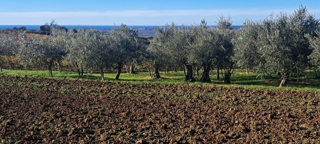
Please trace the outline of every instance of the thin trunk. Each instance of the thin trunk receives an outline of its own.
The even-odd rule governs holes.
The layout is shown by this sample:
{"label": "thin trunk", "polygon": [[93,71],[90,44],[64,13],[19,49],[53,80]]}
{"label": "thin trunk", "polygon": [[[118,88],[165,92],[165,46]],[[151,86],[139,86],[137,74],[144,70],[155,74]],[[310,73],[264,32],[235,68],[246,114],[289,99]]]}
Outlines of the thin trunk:
{"label": "thin trunk", "polygon": [[152,71],[148,66],[147,70],[148,68],[149,75],[152,79],[153,77],[153,75],[151,71]]}
{"label": "thin trunk", "polygon": [[59,64],[60,72],[64,71],[63,70],[62,64]]}
{"label": "thin trunk", "polygon": [[0,64],[0,72],[2,72],[2,66]]}
{"label": "thin trunk", "polygon": [[154,63],[154,70],[155,70],[154,74],[154,78],[158,79],[159,78],[160,78],[159,68],[159,64],[155,62]]}
{"label": "thin trunk", "polygon": [[218,65],[217,70],[217,78],[219,81],[220,77],[220,69]]}
{"label": "thin trunk", "polygon": [[76,61],[75,65],[77,68],[77,72],[79,76],[83,76],[84,71],[83,70],[82,64],[78,64]]}
{"label": "thin trunk", "polygon": [[77,62],[75,62],[75,65],[77,68],[78,75],[81,76],[80,70],[79,66]]}
{"label": "thin trunk", "polygon": [[210,65],[212,64],[208,63],[210,64],[203,63],[203,71],[202,76],[200,80],[202,82],[211,82],[210,75],[209,76],[210,72]]}
{"label": "thin trunk", "polygon": [[117,67],[117,71],[116,78],[114,79],[118,80],[119,80],[119,79],[121,72],[122,68],[122,64],[120,63],[118,63]]}
{"label": "thin trunk", "polygon": [[100,66],[100,78],[103,82],[104,80],[104,73],[103,68],[104,67]]}
{"label": "thin trunk", "polygon": [[227,84],[231,84],[231,73],[232,75],[234,68],[233,70],[234,63],[232,62],[230,62],[229,65],[225,70],[224,83]]}
{"label": "thin trunk", "polygon": [[279,86],[280,87],[284,86],[288,83],[287,82],[286,78],[283,78],[280,83]]}
{"label": "thin trunk", "polygon": [[62,67],[59,61],[57,64],[58,71],[61,73],[62,71]]}
{"label": "thin trunk", "polygon": [[48,67],[49,77],[53,77],[52,70],[52,64],[48,64]]}
{"label": "thin trunk", "polygon": [[135,65],[133,64],[131,64],[129,68],[129,73],[132,74],[136,74],[135,69]]}
{"label": "thin trunk", "polygon": [[81,68],[81,76],[83,76],[84,72],[82,65]]}
{"label": "thin trunk", "polygon": [[49,71],[49,76],[52,77],[53,77],[52,70],[51,68]]}
{"label": "thin trunk", "polygon": [[192,82],[196,81],[195,80],[193,76],[193,70],[192,65],[187,64],[185,65],[187,69],[186,77],[186,81]]}
{"label": "thin trunk", "polygon": [[197,65],[193,64],[192,67],[193,67],[195,71],[193,73],[193,77],[196,77],[197,69],[198,69]]}
{"label": "thin trunk", "polygon": [[187,76],[185,68],[185,65],[183,68],[184,76],[186,77]]}
{"label": "thin trunk", "polygon": [[246,68],[246,74],[249,74],[249,70],[250,69]]}
{"label": "thin trunk", "polygon": [[194,76],[199,76],[199,72],[200,70],[199,66],[195,66],[197,65],[193,66],[195,67],[195,71]]}
{"label": "thin trunk", "polygon": [[286,86],[289,80],[290,74],[290,72],[285,72],[277,74],[280,76],[281,80],[280,85],[279,83],[279,87]]}
{"label": "thin trunk", "polygon": [[226,84],[230,84],[231,82],[231,74],[230,70],[226,70],[224,76],[224,83]]}
{"label": "thin trunk", "polygon": [[50,63],[47,63],[47,69],[49,72],[49,77],[53,77],[52,71],[52,67],[54,63],[52,59],[48,62]]}

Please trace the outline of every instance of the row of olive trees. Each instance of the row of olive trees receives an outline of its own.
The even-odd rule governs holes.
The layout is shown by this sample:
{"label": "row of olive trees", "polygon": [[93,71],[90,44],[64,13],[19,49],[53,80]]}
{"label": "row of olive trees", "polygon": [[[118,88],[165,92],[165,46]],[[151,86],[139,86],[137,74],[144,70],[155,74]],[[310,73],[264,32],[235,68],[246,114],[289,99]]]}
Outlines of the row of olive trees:
{"label": "row of olive trees", "polygon": [[37,35],[31,38],[22,38],[23,44],[19,50],[18,55],[20,61],[25,65],[43,64],[46,65],[50,75],[52,78],[52,68],[55,63],[60,63],[64,60],[77,67],[79,75],[82,75],[84,71],[91,72],[94,67],[98,67],[100,71],[101,79],[104,80],[104,69],[112,67],[117,70],[116,79],[119,79],[124,64],[137,58],[139,53],[142,53],[146,48],[142,39],[138,37],[137,32],[123,25],[107,34],[100,31],[91,29],[87,30],[82,29],[76,30],[71,30],[67,32],[64,30],[52,28],[49,36],[40,37]]}
{"label": "row of olive trees", "polygon": [[307,68],[311,66],[312,64],[319,67],[319,63],[317,63],[317,58],[320,56],[317,53],[317,39],[319,35],[315,32],[319,29],[320,24],[318,19],[308,13],[306,8],[302,6],[291,15],[289,15],[282,13],[275,18],[270,17],[261,22],[256,23],[251,21],[246,21],[242,29],[237,32],[237,35],[234,41],[235,47],[234,52],[235,50],[234,60],[239,67],[257,71],[269,75],[274,74],[278,74],[282,81],[281,80],[280,86],[285,85],[288,79],[293,76],[303,75]]}
{"label": "row of olive trees", "polygon": [[232,30],[232,21],[221,16],[217,23],[217,27],[208,27],[204,19],[199,25],[185,26],[177,26],[173,23],[170,25],[156,29],[156,34],[150,42],[150,45],[145,39],[138,37],[137,32],[123,25],[107,34],[96,30],[87,30],[81,29],[67,31],[53,28],[49,36],[26,38],[22,33],[17,41],[9,37],[1,36],[1,44],[0,55],[6,54],[6,47],[20,47],[16,53],[22,63],[26,65],[39,64],[46,65],[49,71],[49,75],[52,76],[52,67],[54,63],[59,63],[64,60],[77,67],[79,75],[82,75],[84,71],[90,72],[95,68],[100,68],[101,79],[104,79],[104,69],[109,68],[114,68],[117,72],[116,79],[119,79],[123,65],[130,63],[137,63],[142,60],[153,64],[155,78],[160,78],[159,70],[168,65],[177,67],[184,66],[186,81],[195,81],[193,73],[202,69],[201,82],[211,82],[209,74],[212,69],[216,69],[218,80],[221,71],[225,82],[230,84],[230,77],[235,66],[249,70],[269,75],[277,74],[282,80],[280,86],[283,86],[290,77],[298,75],[303,75],[306,69],[311,66],[316,69],[320,69],[319,50],[320,52],[319,43],[319,20],[308,13],[306,8],[302,6],[291,15],[281,14],[275,18],[269,17],[260,22],[245,21],[243,27],[237,31]]}
{"label": "row of olive trees", "polygon": [[151,43],[148,49],[154,56],[155,75],[159,78],[158,72],[159,66],[171,63],[178,65],[184,65],[187,70],[185,76],[187,81],[194,81],[193,74],[193,70],[200,66],[203,71],[200,81],[205,82],[210,82],[209,71],[216,67],[219,77],[219,70],[224,69],[224,79],[225,83],[230,83],[230,77],[234,66],[243,68],[268,75],[278,75],[281,80],[280,86],[285,85],[292,76],[304,75],[307,68],[312,67],[319,69],[319,42],[319,20],[309,14],[306,8],[302,6],[291,15],[282,13],[274,18],[270,16],[261,22],[253,22],[249,20],[244,22],[243,28],[236,32],[232,31],[232,28],[230,19],[220,18],[215,28],[208,28],[204,20],[198,25],[187,27],[177,27],[174,23],[165,27],[156,29],[156,34]]}
{"label": "row of olive trees", "polygon": [[196,81],[192,74],[198,65],[203,71],[200,81],[205,82],[210,82],[211,80],[209,76],[211,70],[215,67],[220,69],[224,69],[225,73],[224,79],[226,83],[230,83],[230,76],[232,72],[233,66],[233,62],[231,58],[233,54],[233,47],[232,40],[234,36],[234,31],[232,31],[231,20],[223,18],[219,19],[218,28],[208,27],[205,20],[201,21],[200,25],[194,25],[190,27],[184,27],[186,26],[178,27],[173,23],[162,28],[157,28],[155,37],[152,40],[150,44],[148,49],[150,53],[154,56],[154,64],[156,77],[159,77],[159,67],[168,63],[172,63],[178,65],[184,65],[186,69],[185,77],[186,81]]}

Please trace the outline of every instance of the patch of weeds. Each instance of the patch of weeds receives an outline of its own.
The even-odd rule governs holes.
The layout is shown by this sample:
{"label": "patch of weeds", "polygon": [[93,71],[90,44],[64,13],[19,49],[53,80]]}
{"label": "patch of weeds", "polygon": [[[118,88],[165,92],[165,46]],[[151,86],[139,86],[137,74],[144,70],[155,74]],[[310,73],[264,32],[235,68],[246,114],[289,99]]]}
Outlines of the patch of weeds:
{"label": "patch of weeds", "polygon": [[65,89],[62,85],[59,90],[60,93],[65,94],[70,93],[70,89],[66,88]]}

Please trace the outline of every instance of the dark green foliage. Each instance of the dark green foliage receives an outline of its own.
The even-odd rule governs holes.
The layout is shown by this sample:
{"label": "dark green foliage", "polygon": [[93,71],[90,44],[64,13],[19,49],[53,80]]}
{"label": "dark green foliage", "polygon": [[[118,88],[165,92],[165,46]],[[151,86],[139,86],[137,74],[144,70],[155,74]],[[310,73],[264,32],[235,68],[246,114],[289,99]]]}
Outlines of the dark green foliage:
{"label": "dark green foliage", "polygon": [[236,66],[248,70],[257,70],[261,61],[260,59],[261,57],[260,53],[258,53],[258,48],[257,41],[260,29],[258,28],[260,28],[258,24],[251,21],[247,20],[239,31],[236,32],[236,36],[233,42],[235,44],[233,60],[236,61]]}
{"label": "dark green foliage", "polygon": [[289,16],[285,14],[281,14],[275,19],[267,19],[261,23],[261,28],[260,35],[258,40],[260,49],[259,51],[264,61],[264,67],[263,71],[269,73],[278,73],[278,74],[282,80],[281,86],[286,85],[286,80],[293,76],[302,75],[305,71],[309,64],[308,56],[310,55],[312,51],[309,47],[309,42],[305,35],[310,34],[314,32],[316,27],[318,27],[319,23],[315,18],[308,14],[305,7],[300,7],[293,15]]}

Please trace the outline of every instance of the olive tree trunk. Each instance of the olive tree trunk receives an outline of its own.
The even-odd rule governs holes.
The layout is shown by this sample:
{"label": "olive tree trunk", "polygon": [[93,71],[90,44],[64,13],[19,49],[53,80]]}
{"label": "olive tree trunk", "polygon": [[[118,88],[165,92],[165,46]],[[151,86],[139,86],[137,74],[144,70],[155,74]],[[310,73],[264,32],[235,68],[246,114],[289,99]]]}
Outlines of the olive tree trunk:
{"label": "olive tree trunk", "polygon": [[82,66],[80,66],[76,61],[75,65],[77,68],[77,72],[79,76],[83,76],[83,70]]}
{"label": "olive tree trunk", "polygon": [[289,80],[290,74],[290,72],[284,72],[282,73],[278,73],[278,74],[281,78],[281,83],[280,81],[279,87],[286,86]]}
{"label": "olive tree trunk", "polygon": [[231,82],[231,74],[230,70],[226,70],[224,74],[224,83],[226,84],[230,84]]}
{"label": "olive tree trunk", "polygon": [[220,78],[220,69],[218,65],[217,70],[217,80],[221,79]]}
{"label": "olive tree trunk", "polygon": [[203,70],[202,77],[200,79],[201,82],[211,82],[210,76],[210,72],[211,66],[210,65],[212,64],[208,63],[203,63]]}
{"label": "olive tree trunk", "polygon": [[52,59],[47,65],[47,69],[49,74],[49,77],[53,77],[52,69],[53,63]]}
{"label": "olive tree trunk", "polygon": [[132,63],[129,68],[129,73],[132,74],[136,74],[135,67],[134,63],[133,65]]}
{"label": "olive tree trunk", "polygon": [[228,66],[226,68],[224,74],[224,83],[227,84],[231,84],[231,75],[233,71],[233,69],[234,63],[232,62],[230,62]]}
{"label": "olive tree trunk", "polygon": [[104,81],[105,80],[104,75],[103,67],[101,65],[100,67],[100,77],[101,81]]}
{"label": "olive tree trunk", "polygon": [[160,78],[159,65],[158,63],[154,62],[154,66],[153,64],[154,68],[154,76],[153,77],[157,79]]}
{"label": "olive tree trunk", "polygon": [[118,63],[117,66],[117,73],[115,79],[118,80],[119,80],[119,79],[122,69],[123,66],[122,63]]}
{"label": "olive tree trunk", "polygon": [[279,86],[280,87],[285,86],[287,83],[287,79],[285,78],[283,78],[280,83]]}
{"label": "olive tree trunk", "polygon": [[57,66],[59,72],[61,73],[62,71],[62,66],[61,62],[58,62],[56,66]]}
{"label": "olive tree trunk", "polygon": [[187,70],[185,78],[187,78],[185,80],[190,82],[194,82],[195,80],[195,78],[193,76],[193,70],[192,65],[187,64],[185,65]]}

